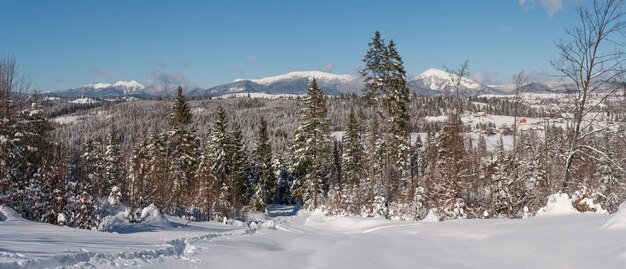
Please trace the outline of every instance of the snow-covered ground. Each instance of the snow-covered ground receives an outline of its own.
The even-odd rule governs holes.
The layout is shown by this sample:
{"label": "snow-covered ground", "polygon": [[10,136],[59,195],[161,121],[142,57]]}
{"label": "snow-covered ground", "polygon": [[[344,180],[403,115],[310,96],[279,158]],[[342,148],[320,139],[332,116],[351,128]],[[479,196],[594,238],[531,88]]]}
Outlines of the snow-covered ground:
{"label": "snow-covered ground", "polygon": [[[622,268],[626,261],[626,230],[624,212],[613,215],[599,214],[581,214],[540,217],[519,220],[461,220],[431,223],[392,221],[381,218],[329,217],[320,212],[303,212],[293,215],[291,207],[274,207],[268,217],[275,222],[275,229],[262,228],[254,232],[243,228],[215,223],[192,223],[184,227],[181,219],[168,217],[175,224],[173,228],[140,231],[124,234],[86,231],[24,221],[11,215],[4,222],[0,217],[0,268],[31,268],[60,266],[109,268],[118,267],[141,268],[510,268]],[[5,209],[0,212],[10,215],[10,210]]]}

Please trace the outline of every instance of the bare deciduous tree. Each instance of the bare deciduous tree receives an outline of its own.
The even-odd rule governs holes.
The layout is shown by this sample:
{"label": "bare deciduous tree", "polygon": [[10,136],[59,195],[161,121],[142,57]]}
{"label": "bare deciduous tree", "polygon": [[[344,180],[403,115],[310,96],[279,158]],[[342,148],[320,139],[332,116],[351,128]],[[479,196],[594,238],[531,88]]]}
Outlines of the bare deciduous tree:
{"label": "bare deciduous tree", "polygon": [[452,86],[448,89],[447,89],[445,94],[449,96],[449,95],[452,90],[456,98],[455,107],[456,112],[459,116],[462,114],[462,110],[460,98],[461,98],[461,94],[466,95],[466,91],[461,93],[461,90],[465,90],[464,86],[462,83],[464,78],[469,75],[469,60],[467,60],[462,64],[460,65],[458,69],[454,70],[444,66],[445,71],[447,72],[452,83]]}
{"label": "bare deciduous tree", "polygon": [[0,54],[0,120],[6,118],[10,118],[12,112],[23,104],[23,95],[30,87],[30,85],[26,79],[22,76],[20,74],[18,65],[14,56],[6,54]]}
{"label": "bare deciduous tree", "polygon": [[[626,23],[623,19],[624,15],[624,0],[594,0],[591,10],[582,7],[578,9],[579,25],[565,31],[570,40],[557,42],[556,46],[559,52],[559,58],[550,62],[552,66],[564,79],[566,87],[575,96],[573,111],[574,122],[573,131],[570,137],[569,148],[566,157],[562,188],[567,189],[570,183],[570,169],[575,158],[578,154],[598,155],[608,158],[604,153],[584,144],[585,138],[592,134],[587,126],[582,126],[584,117],[596,108],[621,87],[614,83],[619,79],[624,72],[623,64],[626,59],[625,55],[620,49],[621,44],[616,39],[625,32]],[[603,92],[597,103],[590,103],[591,96],[602,91]]]}
{"label": "bare deciduous tree", "polygon": [[514,86],[513,109],[513,115],[514,119],[513,128],[513,157],[517,152],[517,140],[518,126],[520,111],[519,112],[520,107],[519,107],[522,102],[523,97],[522,94],[526,91],[527,85],[527,79],[524,71],[520,71],[520,72],[513,75]]}

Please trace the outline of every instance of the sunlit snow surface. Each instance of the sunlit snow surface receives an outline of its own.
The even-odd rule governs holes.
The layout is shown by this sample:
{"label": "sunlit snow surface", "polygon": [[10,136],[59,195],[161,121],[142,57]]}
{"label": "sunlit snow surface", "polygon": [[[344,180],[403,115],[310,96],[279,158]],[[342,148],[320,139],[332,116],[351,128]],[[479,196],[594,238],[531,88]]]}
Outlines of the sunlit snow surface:
{"label": "sunlit snow surface", "polygon": [[301,212],[293,216],[291,207],[273,207],[269,216],[275,223],[276,229],[260,229],[253,233],[243,228],[213,223],[194,223],[182,227],[184,221],[170,217],[176,228],[121,234],[85,231],[17,220],[0,221],[0,268],[65,266],[107,268],[119,267],[142,268],[509,268],[622,268],[626,261],[626,229],[604,228],[611,215],[587,214],[537,217],[520,220],[463,220],[432,223],[392,221],[380,218],[340,217],[328,217],[320,212]]}

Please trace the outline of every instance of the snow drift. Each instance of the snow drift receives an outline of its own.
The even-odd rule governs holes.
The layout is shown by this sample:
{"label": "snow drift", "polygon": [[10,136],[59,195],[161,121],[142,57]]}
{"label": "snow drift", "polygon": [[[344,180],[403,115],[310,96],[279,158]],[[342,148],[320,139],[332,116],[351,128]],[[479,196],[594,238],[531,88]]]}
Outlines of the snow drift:
{"label": "snow drift", "polygon": [[9,207],[5,206],[0,206],[0,222],[13,221],[17,221],[24,220],[15,210]]}
{"label": "snow drift", "polygon": [[134,223],[129,221],[129,214],[132,213],[128,210],[121,210],[113,215],[107,216],[102,220],[98,229],[102,231],[122,233],[130,233],[165,230],[171,228],[177,227],[177,225],[169,221],[163,213],[153,204],[152,204],[142,209],[140,217],[137,222]]}
{"label": "snow drift", "polygon": [[617,212],[610,217],[604,226],[604,228],[611,229],[626,229],[626,202],[621,204]]}

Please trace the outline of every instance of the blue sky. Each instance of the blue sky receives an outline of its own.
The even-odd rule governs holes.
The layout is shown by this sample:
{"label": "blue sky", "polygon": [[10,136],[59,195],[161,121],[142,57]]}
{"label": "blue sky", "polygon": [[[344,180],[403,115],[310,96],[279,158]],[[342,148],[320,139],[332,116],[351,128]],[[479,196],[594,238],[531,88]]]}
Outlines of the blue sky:
{"label": "blue sky", "polygon": [[321,70],[339,74],[356,74],[373,32],[379,29],[386,40],[395,39],[410,76],[432,67],[457,66],[468,58],[472,75],[486,83],[506,82],[512,74],[523,69],[532,74],[550,70],[548,60],[557,56],[553,42],[563,37],[564,28],[576,24],[575,7],[589,2],[577,0],[461,0],[385,1],[381,0],[339,1],[112,1],[33,1],[3,0],[4,11],[0,19],[0,52],[14,54],[24,72],[35,86],[43,90],[59,90],[96,82],[114,82],[118,80],[136,80],[147,85],[164,77],[189,85],[208,87],[232,81],[237,78],[257,78],[294,71]]}

